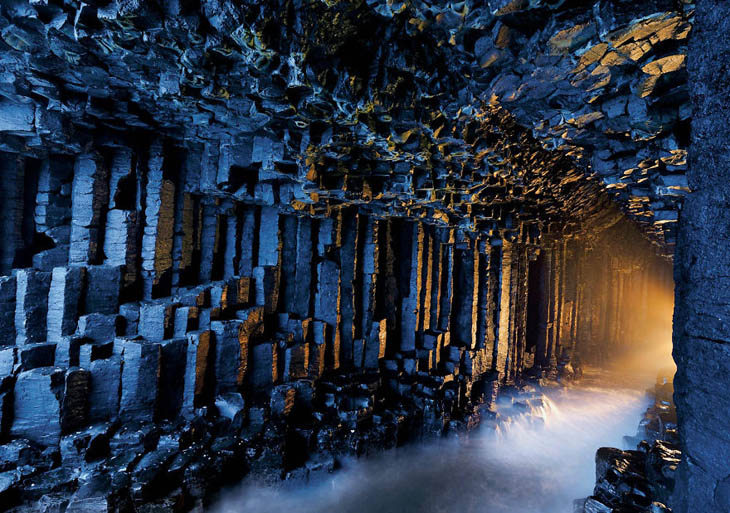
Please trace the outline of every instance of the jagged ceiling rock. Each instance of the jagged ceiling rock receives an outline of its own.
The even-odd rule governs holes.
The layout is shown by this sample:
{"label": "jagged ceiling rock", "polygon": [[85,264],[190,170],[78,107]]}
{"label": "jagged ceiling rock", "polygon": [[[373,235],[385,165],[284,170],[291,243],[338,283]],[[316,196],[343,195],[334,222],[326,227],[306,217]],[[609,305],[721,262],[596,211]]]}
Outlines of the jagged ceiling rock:
{"label": "jagged ceiling rock", "polygon": [[[326,0],[305,5],[295,1],[235,2],[221,0],[139,1],[17,0],[3,3],[0,20],[0,149],[32,155],[52,152],[79,153],[90,143],[113,146],[132,137],[166,136],[212,165],[216,193],[249,196],[252,183],[270,184],[269,193],[285,197],[294,208],[313,212],[345,202],[357,202],[375,212],[407,214],[474,229],[499,230],[503,236],[530,219],[543,229],[553,221],[574,219],[579,207],[602,205],[601,182],[665,249],[671,250],[678,208],[688,188],[684,175],[689,121],[684,63],[693,10],[692,3],[655,0],[645,2],[532,0],[446,3]],[[262,191],[254,199],[267,201]]]}

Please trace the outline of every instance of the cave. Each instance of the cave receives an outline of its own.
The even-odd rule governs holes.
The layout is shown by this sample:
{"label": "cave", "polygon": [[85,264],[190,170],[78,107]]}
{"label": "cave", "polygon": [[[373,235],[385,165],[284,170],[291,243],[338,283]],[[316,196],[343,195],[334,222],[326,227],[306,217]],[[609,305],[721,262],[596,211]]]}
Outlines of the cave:
{"label": "cave", "polygon": [[0,11],[0,511],[49,513],[258,512],[352,512],[727,513],[730,509],[730,273],[728,198],[730,194],[730,5],[721,0],[482,0],[437,3],[420,0],[3,0]]}

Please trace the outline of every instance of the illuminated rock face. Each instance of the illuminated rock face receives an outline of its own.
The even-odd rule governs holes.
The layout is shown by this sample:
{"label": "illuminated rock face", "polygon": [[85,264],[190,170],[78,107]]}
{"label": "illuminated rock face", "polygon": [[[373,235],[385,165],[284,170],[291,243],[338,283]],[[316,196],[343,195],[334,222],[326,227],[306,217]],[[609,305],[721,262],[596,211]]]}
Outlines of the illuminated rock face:
{"label": "illuminated rock face", "polygon": [[[189,509],[227,481],[247,474],[300,477],[331,468],[341,454],[363,454],[418,438],[466,429],[488,416],[497,390],[527,378],[570,379],[584,363],[605,364],[646,337],[649,283],[671,286],[666,256],[672,249],[679,202],[688,189],[684,176],[688,118],[684,66],[693,6],[666,2],[603,2],[469,2],[447,9],[382,2],[198,2],[16,2],[0,6],[0,380],[0,437],[41,445],[25,448],[34,488],[21,484],[18,463],[0,461],[0,499],[27,501],[72,499],[70,509],[174,499]],[[64,483],[65,499],[50,493]]]}
{"label": "illuminated rock face", "polygon": [[674,337],[674,355],[679,370],[675,381],[675,393],[684,452],[687,456],[680,466],[678,483],[675,495],[676,510],[682,513],[696,511],[726,512],[730,506],[730,463],[726,457],[728,444],[727,416],[720,414],[730,408],[727,382],[730,369],[726,274],[728,255],[723,249],[730,224],[727,212],[728,180],[730,173],[728,162],[728,111],[727,92],[730,75],[726,66],[716,67],[717,62],[724,62],[730,48],[730,43],[724,35],[729,27],[730,6],[722,2],[704,2],[698,5],[698,32],[690,48],[690,89],[693,111],[689,180],[693,190],[682,212],[675,268],[677,284]]}

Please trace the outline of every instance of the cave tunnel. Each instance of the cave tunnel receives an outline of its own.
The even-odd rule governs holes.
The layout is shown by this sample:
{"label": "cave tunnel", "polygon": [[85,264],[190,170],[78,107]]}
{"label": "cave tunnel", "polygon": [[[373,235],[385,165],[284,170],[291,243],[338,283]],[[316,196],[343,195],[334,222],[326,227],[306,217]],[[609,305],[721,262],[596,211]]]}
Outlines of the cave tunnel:
{"label": "cave tunnel", "polygon": [[0,511],[52,513],[263,512],[710,513],[730,513],[730,297],[728,237],[730,5],[720,0],[470,0],[455,2],[372,0],[273,1],[185,0],[3,0],[0,8]]}

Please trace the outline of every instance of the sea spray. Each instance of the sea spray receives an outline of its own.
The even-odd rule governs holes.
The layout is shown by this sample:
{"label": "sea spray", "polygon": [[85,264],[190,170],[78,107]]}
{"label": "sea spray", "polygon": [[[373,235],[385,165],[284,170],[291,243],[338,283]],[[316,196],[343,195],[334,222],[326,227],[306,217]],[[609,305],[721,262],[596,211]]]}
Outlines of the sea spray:
{"label": "sea spray", "polygon": [[399,449],[367,460],[343,462],[343,468],[323,480],[299,486],[265,487],[250,482],[227,494],[211,511],[215,513],[392,513],[572,513],[572,499],[591,495],[595,477],[594,456],[596,449],[602,446],[623,446],[623,435],[633,433],[647,404],[647,397],[636,389],[576,388],[547,390],[543,395],[516,396],[501,401],[498,407],[500,417],[505,417],[499,429],[481,429],[457,440],[447,440]]}

